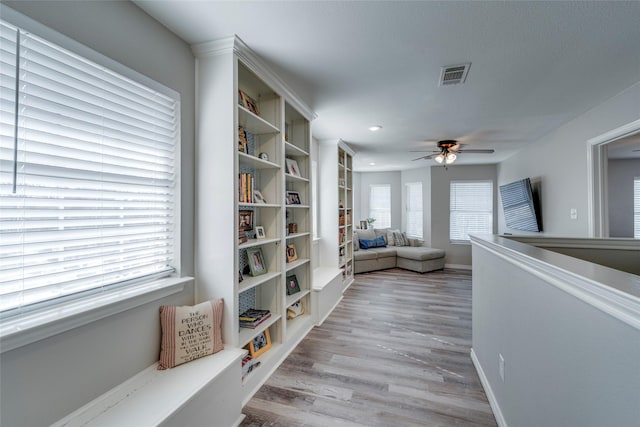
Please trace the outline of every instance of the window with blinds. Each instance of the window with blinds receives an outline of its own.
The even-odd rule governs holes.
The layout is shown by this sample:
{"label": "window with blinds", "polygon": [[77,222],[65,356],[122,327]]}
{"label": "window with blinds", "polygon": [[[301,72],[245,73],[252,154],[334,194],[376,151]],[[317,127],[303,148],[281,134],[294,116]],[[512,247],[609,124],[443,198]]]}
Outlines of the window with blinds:
{"label": "window with blinds", "polygon": [[421,239],[423,238],[423,209],[422,186],[422,182],[418,182],[414,183],[406,183],[405,187],[406,189],[406,229],[407,235],[413,237]]}
{"label": "window with blinds", "polygon": [[640,177],[635,177],[634,180],[634,239],[640,239]]}
{"label": "window with blinds", "polygon": [[387,228],[391,226],[391,190],[390,185],[386,184],[384,185],[371,185],[370,188],[369,213],[369,218],[375,218],[375,222],[373,225],[377,228]]}
{"label": "window with blinds", "polygon": [[490,181],[451,181],[450,186],[450,242],[465,242],[470,240],[469,234],[478,233],[493,233],[493,183]]}
{"label": "window with blinds", "polygon": [[2,21],[0,31],[0,309],[3,315],[17,314],[40,303],[136,281],[170,274],[174,269],[174,231],[176,227],[176,151],[179,139],[179,99],[154,90]]}

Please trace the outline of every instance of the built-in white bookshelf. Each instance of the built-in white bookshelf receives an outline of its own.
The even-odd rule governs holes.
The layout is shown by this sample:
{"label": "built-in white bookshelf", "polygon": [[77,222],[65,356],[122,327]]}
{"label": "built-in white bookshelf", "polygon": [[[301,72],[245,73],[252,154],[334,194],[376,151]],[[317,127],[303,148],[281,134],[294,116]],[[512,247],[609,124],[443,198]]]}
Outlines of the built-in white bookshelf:
{"label": "built-in white bookshelf", "polygon": [[321,141],[319,148],[319,158],[322,165],[318,178],[323,184],[320,191],[319,205],[320,209],[320,265],[327,267],[337,267],[341,269],[344,290],[353,282],[353,202],[354,198],[353,183],[353,152],[347,144],[340,141]]}
{"label": "built-in white bookshelf", "polygon": [[[236,36],[226,39],[192,46],[197,58],[198,85],[197,89],[198,109],[196,165],[196,298],[198,302],[219,297],[224,297],[223,336],[225,346],[243,348],[268,331],[272,347],[257,357],[261,364],[243,379],[243,405],[266,380],[268,376],[313,326],[311,296],[311,168],[309,156],[311,148],[311,121],[315,116],[271,70]],[[250,308],[270,311],[271,316],[254,329],[240,327],[239,315]],[[304,314],[291,319],[287,318],[288,308],[302,302]],[[286,291],[292,281],[297,283],[295,294]]]}

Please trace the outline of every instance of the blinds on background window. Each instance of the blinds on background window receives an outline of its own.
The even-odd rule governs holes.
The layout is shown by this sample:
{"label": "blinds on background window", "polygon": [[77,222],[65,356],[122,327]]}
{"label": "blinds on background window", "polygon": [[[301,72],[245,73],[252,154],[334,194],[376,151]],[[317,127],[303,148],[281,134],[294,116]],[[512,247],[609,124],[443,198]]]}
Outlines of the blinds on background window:
{"label": "blinds on background window", "polygon": [[377,228],[387,228],[391,226],[391,192],[390,185],[370,185],[370,207],[369,217],[377,219],[373,225]]}
{"label": "blinds on background window", "polygon": [[477,233],[481,234],[493,232],[493,185],[491,181],[452,181],[450,184],[450,241],[455,242],[470,241],[469,233]]}
{"label": "blinds on background window", "polygon": [[2,111],[0,143],[0,311],[20,311],[24,306],[145,277],[169,274],[173,269],[176,174],[176,150],[179,137],[179,100],[159,93],[42,39],[2,23],[1,66]]}
{"label": "blinds on background window", "polygon": [[406,183],[406,222],[407,220],[406,231],[408,236],[415,237],[421,239],[423,238],[423,209],[422,186],[422,182],[418,182],[414,183]]}

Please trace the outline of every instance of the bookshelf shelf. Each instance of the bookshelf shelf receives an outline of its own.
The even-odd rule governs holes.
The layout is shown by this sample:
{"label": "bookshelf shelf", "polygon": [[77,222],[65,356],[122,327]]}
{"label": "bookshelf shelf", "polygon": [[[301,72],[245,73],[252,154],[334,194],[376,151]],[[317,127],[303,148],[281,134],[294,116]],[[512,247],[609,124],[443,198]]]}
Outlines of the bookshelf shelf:
{"label": "bookshelf shelf", "polygon": [[263,160],[255,156],[241,152],[238,152],[239,161],[242,166],[254,169],[280,169],[280,165],[266,160]]}
{"label": "bookshelf shelf", "polygon": [[286,238],[287,240],[294,239],[301,237],[310,236],[310,232],[302,232],[300,233],[296,233],[287,235]]}
{"label": "bookshelf shelf", "polygon": [[301,290],[301,292],[296,293],[292,295],[288,295],[286,298],[286,302],[285,306],[288,308],[289,307],[296,302],[303,299],[306,295],[307,296],[310,292],[309,288],[305,290]]}
{"label": "bookshelf shelf", "polygon": [[309,156],[309,153],[306,151],[287,141],[285,141],[285,154],[288,156],[296,157],[303,156],[301,157]]}
{"label": "bookshelf shelf", "polygon": [[311,260],[307,258],[300,258],[295,261],[286,264],[286,267],[285,271],[288,272],[293,270],[302,265],[308,264]]}
{"label": "bookshelf shelf", "polygon": [[287,173],[285,176],[288,181],[293,181],[304,182],[308,183],[309,181],[309,179],[302,177],[295,176]]}
{"label": "bookshelf shelf", "polygon": [[263,323],[254,329],[248,328],[240,328],[239,337],[240,346],[243,347],[245,346],[259,334],[268,328],[273,325],[281,319],[281,315],[273,315]]}
{"label": "bookshelf shelf", "polygon": [[275,134],[280,132],[278,128],[261,117],[254,114],[242,106],[238,105],[238,120],[239,126],[241,126],[248,132],[259,135],[270,134]]}
{"label": "bookshelf shelf", "polygon": [[281,272],[268,272],[266,274],[254,277],[248,276],[250,277],[244,277],[243,281],[239,283],[238,289],[238,293],[241,293],[260,285],[267,282],[272,279],[281,277]]}
{"label": "bookshelf shelf", "polygon": [[242,244],[238,245],[238,249],[244,249],[263,245],[270,244],[268,243],[280,242],[281,238],[267,238],[263,239],[250,239],[246,242]]}

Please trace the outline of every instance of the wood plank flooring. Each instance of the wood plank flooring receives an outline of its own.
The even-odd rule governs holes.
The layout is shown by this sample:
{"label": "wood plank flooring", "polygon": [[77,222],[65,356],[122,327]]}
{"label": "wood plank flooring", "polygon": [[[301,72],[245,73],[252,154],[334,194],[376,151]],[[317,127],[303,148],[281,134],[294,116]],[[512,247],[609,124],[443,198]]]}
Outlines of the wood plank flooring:
{"label": "wood plank flooring", "polygon": [[398,269],[356,275],[356,282],[345,292],[343,300],[321,327],[314,328],[242,410],[247,415],[241,427],[279,426],[497,426],[470,357],[471,337],[471,272],[461,270],[446,270],[421,274]]}

